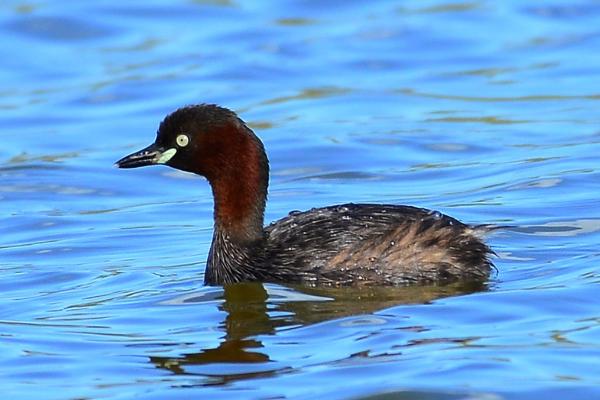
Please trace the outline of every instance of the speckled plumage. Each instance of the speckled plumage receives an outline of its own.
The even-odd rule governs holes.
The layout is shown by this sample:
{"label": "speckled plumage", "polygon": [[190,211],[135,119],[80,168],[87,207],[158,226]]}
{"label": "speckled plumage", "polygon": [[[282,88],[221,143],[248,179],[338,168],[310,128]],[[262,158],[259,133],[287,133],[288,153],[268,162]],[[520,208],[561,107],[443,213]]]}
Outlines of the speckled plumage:
{"label": "speckled plumage", "polygon": [[[429,282],[448,282],[464,279],[483,280],[487,278],[492,267],[489,257],[491,250],[480,238],[485,228],[470,227],[453,218],[434,211],[407,206],[367,204],[346,204],[292,213],[286,217],[266,227],[264,239],[256,241],[247,246],[237,246],[222,236],[215,239],[208,262],[206,277],[207,283],[253,280],[321,285],[398,285]],[[234,252],[242,253],[235,257],[228,257]]]}

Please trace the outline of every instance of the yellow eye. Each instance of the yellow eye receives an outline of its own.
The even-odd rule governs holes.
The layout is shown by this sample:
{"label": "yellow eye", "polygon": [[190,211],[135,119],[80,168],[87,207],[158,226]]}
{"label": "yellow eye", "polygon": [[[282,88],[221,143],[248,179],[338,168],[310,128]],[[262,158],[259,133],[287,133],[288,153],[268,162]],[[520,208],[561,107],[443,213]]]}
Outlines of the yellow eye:
{"label": "yellow eye", "polygon": [[177,145],[181,147],[184,147],[188,145],[189,141],[189,140],[188,136],[184,134],[181,134],[177,136],[176,141]]}

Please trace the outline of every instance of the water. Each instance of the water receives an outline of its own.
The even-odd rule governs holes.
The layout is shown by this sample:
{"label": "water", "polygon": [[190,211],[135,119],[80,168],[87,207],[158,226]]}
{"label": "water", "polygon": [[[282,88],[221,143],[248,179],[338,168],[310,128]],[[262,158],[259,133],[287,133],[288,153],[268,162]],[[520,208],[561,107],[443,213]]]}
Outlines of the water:
{"label": "water", "polygon": [[[88,399],[288,398],[293,399],[530,399],[594,398],[600,396],[600,309],[598,305],[600,220],[598,195],[600,140],[598,108],[600,97],[600,4],[596,1],[422,1],[324,2],[148,1],[137,4],[98,0],[82,2],[5,0],[1,5],[0,124],[0,289],[0,385],[5,398]],[[179,105],[212,101],[236,109],[262,137],[271,157],[272,175],[267,220],[279,219],[289,211],[351,201],[411,204],[436,209],[469,222],[514,225],[489,239],[497,254],[498,273],[485,285],[333,290],[248,284],[226,290],[201,286],[211,232],[212,201],[208,185],[202,179],[162,167],[125,171],[111,167],[116,159],[151,142],[160,119]]]}

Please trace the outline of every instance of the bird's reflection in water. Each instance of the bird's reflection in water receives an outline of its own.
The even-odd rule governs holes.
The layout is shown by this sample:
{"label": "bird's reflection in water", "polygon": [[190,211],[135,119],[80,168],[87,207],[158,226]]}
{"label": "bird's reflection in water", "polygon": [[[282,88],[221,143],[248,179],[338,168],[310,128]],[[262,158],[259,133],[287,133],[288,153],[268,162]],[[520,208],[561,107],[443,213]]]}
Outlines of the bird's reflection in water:
{"label": "bird's reflection in water", "polygon": [[224,384],[232,381],[274,375],[291,369],[275,362],[270,359],[261,341],[255,337],[262,335],[275,334],[277,327],[306,325],[338,318],[371,313],[389,307],[405,304],[424,304],[440,298],[487,290],[487,284],[480,282],[461,282],[442,286],[312,288],[298,287],[294,290],[280,287],[266,287],[260,283],[244,283],[225,286],[222,293],[223,302],[218,307],[228,314],[221,325],[224,335],[217,347],[201,349],[196,353],[183,354],[178,357],[151,356],[149,360],[158,367],[167,369],[176,374],[190,373],[185,367],[207,365],[240,364],[248,366],[260,364],[262,368],[243,368],[244,372],[232,370],[210,373],[210,379],[204,385]]}
{"label": "bird's reflection in water", "polygon": [[[218,346],[214,348],[203,349],[196,353],[185,354],[180,357],[171,357],[151,356],[150,361],[159,367],[164,368],[178,374],[187,373],[185,366],[196,365],[230,363],[244,364],[251,363],[265,363],[270,361],[269,356],[256,350],[263,347],[261,342],[251,337],[260,334],[268,334],[274,332],[274,325],[267,312],[267,303],[268,295],[263,285],[259,283],[243,283],[223,287],[223,303],[218,307],[227,313],[227,315],[221,326],[225,334]],[[209,384],[223,384],[233,380],[246,379],[259,376],[267,376],[276,372],[270,370],[235,374],[226,374],[219,376],[214,375]],[[186,303],[191,302],[187,298]]]}

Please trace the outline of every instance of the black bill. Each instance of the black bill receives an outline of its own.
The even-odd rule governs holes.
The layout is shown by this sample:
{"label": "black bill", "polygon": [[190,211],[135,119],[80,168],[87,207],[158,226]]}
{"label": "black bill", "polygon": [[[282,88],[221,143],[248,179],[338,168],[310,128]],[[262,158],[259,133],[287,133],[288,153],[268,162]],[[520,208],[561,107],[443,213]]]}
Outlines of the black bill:
{"label": "black bill", "polygon": [[134,168],[146,166],[151,165],[159,164],[162,156],[164,152],[164,150],[160,148],[154,143],[149,146],[139,151],[133,153],[124,157],[116,162],[115,165],[120,168]]}

